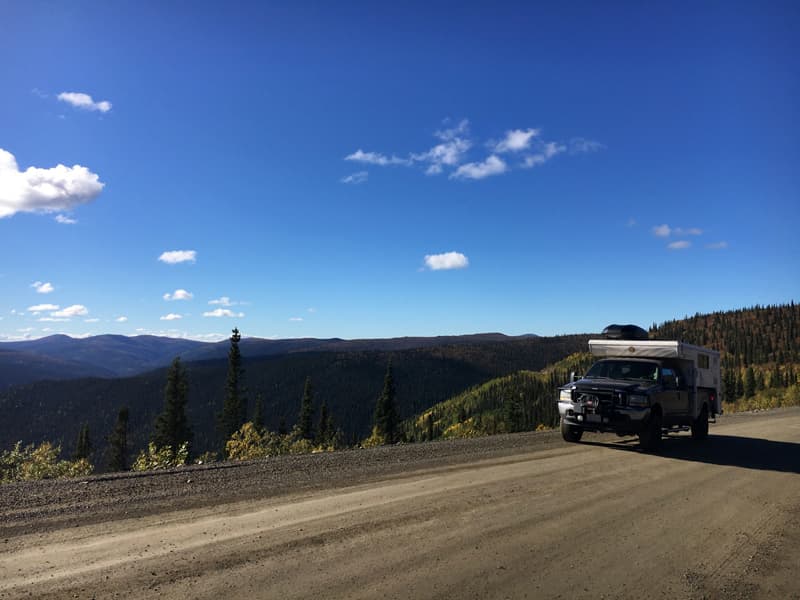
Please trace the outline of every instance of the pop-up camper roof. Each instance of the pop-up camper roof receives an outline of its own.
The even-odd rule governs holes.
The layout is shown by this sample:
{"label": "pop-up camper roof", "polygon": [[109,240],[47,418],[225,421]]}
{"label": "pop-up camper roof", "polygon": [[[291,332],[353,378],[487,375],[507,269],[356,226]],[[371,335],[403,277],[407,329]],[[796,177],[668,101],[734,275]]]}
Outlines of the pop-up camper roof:
{"label": "pop-up camper roof", "polygon": [[674,358],[695,361],[699,353],[711,356],[720,356],[717,351],[673,340],[620,340],[598,339],[589,341],[590,352],[597,357],[615,357]]}

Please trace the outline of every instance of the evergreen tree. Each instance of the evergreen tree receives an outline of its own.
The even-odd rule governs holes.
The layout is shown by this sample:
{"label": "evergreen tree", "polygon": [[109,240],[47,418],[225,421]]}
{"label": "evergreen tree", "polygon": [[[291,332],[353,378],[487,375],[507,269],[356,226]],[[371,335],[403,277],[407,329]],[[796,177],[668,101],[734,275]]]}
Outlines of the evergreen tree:
{"label": "evergreen tree", "polygon": [[298,420],[298,426],[299,432],[302,438],[311,440],[314,436],[312,422],[314,410],[313,403],[313,391],[310,377],[307,377],[305,382],[303,395]]}
{"label": "evergreen tree", "polygon": [[736,393],[735,398],[730,399],[732,400],[740,398],[744,395],[744,385],[740,370],[737,370],[735,382],[735,387]]}
{"label": "evergreen tree", "polygon": [[323,399],[320,411],[320,416],[317,429],[317,435],[316,440],[317,444],[324,445],[328,443],[332,434],[330,428],[332,424],[331,416],[330,416],[327,405],[327,401]]}
{"label": "evergreen tree", "polygon": [[76,447],[72,460],[89,459],[93,448],[89,436],[89,427],[87,423],[84,423],[79,432],[77,440]]}
{"label": "evergreen tree", "polygon": [[390,360],[385,374],[383,390],[377,400],[374,415],[374,427],[377,433],[384,438],[386,444],[392,444],[397,441],[398,417],[396,406],[395,390],[391,360]]}
{"label": "evergreen tree", "polygon": [[228,355],[228,368],[222,412],[218,416],[218,429],[223,447],[232,434],[239,430],[246,420],[247,406],[244,396],[243,381],[244,371],[242,367],[242,360],[239,345],[241,338],[238,328],[233,328],[230,340],[230,347]]}
{"label": "evergreen tree", "polygon": [[256,397],[254,412],[252,422],[257,432],[263,433],[264,429],[264,419],[263,398],[261,393],[258,393]]}
{"label": "evergreen tree", "polygon": [[122,407],[119,411],[118,416],[113,431],[108,437],[109,447],[108,470],[112,472],[127,470],[128,466],[127,432],[128,428],[129,412],[127,407]]}
{"label": "evergreen tree", "polygon": [[749,366],[746,371],[744,381],[744,394],[746,398],[751,398],[755,396],[756,388],[756,384],[754,371],[752,366]]}
{"label": "evergreen tree", "polygon": [[282,415],[279,421],[278,432],[279,435],[286,435],[288,432],[286,422],[286,418]]}
{"label": "evergreen tree", "polygon": [[162,412],[157,417],[153,434],[151,440],[158,448],[169,447],[175,454],[182,444],[192,442],[192,432],[186,414],[188,383],[185,369],[181,365],[180,358],[176,357],[173,361],[167,375],[167,381],[164,391],[164,404]]}

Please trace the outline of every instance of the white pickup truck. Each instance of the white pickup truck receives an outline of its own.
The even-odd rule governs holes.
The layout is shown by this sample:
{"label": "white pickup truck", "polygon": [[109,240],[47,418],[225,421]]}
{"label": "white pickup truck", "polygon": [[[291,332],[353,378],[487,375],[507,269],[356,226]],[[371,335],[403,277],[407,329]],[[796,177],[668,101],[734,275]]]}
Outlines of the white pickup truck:
{"label": "white pickup truck", "polygon": [[[642,329],[631,326],[609,326],[603,333],[611,332],[607,337],[617,339],[597,339],[589,341],[590,352],[599,360],[581,377],[560,388],[558,402],[563,439],[572,442],[580,441],[583,431],[615,432],[620,435],[638,435],[642,447],[647,450],[658,450],[664,433],[691,430],[692,439],[707,439],[709,422],[722,412],[720,391],[721,385],[719,352],[678,341],[640,339],[647,335]],[[629,336],[624,333],[635,330],[640,333]]]}

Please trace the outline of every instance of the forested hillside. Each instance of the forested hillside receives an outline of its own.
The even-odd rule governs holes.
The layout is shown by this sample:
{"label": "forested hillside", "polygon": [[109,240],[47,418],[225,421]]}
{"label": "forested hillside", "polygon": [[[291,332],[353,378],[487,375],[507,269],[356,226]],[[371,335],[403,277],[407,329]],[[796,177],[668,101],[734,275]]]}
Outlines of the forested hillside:
{"label": "forested hillside", "polygon": [[[800,392],[797,382],[800,371],[800,306],[791,303],[787,305],[760,307],[701,315],[652,326],[649,333],[651,339],[676,339],[716,349],[721,352],[722,368],[722,388],[726,411],[759,408],[769,408],[800,403]],[[495,379],[459,394],[420,413],[403,424],[407,437],[417,441],[453,437],[467,437],[556,426],[559,422],[556,401],[558,387],[567,382],[571,371],[581,373],[593,362],[590,354],[578,354],[540,372],[522,371]]]}
{"label": "forested hillside", "polygon": [[[369,432],[376,399],[380,392],[388,360],[392,360],[397,388],[397,401],[401,418],[407,418],[474,385],[524,369],[540,369],[586,347],[587,335],[546,338],[534,337],[470,345],[453,345],[388,352],[322,352],[251,358],[243,351],[245,376],[250,416],[257,394],[263,397],[265,426],[277,431],[283,422],[287,428],[295,423],[306,377],[310,377],[315,391],[316,408],[326,401],[335,425],[342,430],[346,441],[361,439]],[[161,369],[135,377],[120,379],[89,379],[55,382],[40,382],[12,388],[0,396],[0,448],[8,448],[18,440],[33,444],[45,440],[62,443],[65,453],[71,453],[82,425],[87,423],[95,448],[95,463],[101,465],[106,444],[103,438],[111,432],[119,408],[126,405],[130,411],[128,442],[133,451],[145,446],[152,432],[153,421],[162,407],[167,370]],[[225,360],[187,363],[189,386],[187,410],[194,433],[193,451],[199,453],[220,446],[215,434],[215,417],[222,407],[227,365]]]}

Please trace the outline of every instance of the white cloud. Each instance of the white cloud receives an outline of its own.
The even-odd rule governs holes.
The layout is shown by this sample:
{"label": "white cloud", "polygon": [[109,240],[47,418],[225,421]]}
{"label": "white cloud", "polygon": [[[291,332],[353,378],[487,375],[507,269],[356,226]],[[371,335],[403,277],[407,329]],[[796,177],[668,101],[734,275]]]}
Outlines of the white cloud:
{"label": "white cloud", "polygon": [[672,229],[666,224],[653,227],[653,234],[658,237],[669,237],[672,231]]}
{"label": "white cloud", "polygon": [[69,318],[77,316],[83,316],[87,315],[89,311],[84,305],[75,304],[58,311],[50,313],[52,317],[63,318]]}
{"label": "white cloud", "polygon": [[407,159],[400,158],[394,155],[390,157],[376,152],[365,152],[359,148],[357,151],[345,157],[345,160],[359,162],[381,166],[394,165],[409,165],[410,161]]}
{"label": "white cloud", "polygon": [[158,259],[160,261],[169,264],[176,264],[185,262],[189,262],[193,263],[196,262],[196,250],[176,250],[174,251],[166,251],[161,254]]}
{"label": "white cloud", "polygon": [[637,223],[636,219],[631,217],[632,218],[629,218],[626,224],[627,227],[634,227],[638,224]]}
{"label": "white cloud", "polygon": [[30,167],[24,171],[20,171],[14,155],[0,147],[0,218],[12,216],[18,212],[47,213],[71,209],[78,205],[90,202],[100,193],[105,184],[99,181],[99,176],[80,164],[69,167],[60,164],[51,168]]}
{"label": "white cloud", "polygon": [[87,319],[84,319],[84,322],[87,323],[95,323],[100,321],[100,319],[98,318],[91,318]]}
{"label": "white cloud", "polygon": [[457,179],[481,179],[489,176],[501,174],[508,170],[506,163],[501,159],[495,155],[491,155],[484,161],[479,163],[475,162],[463,164],[449,177]]}
{"label": "white cloud", "polygon": [[357,185],[358,184],[365,183],[368,179],[368,171],[359,171],[344,177],[340,179],[341,183]]}
{"label": "white cloud", "polygon": [[184,289],[177,289],[171,294],[166,292],[163,296],[163,299],[167,301],[190,300],[193,298],[193,294]]}
{"label": "white cloud", "polygon": [[680,241],[671,242],[667,247],[672,250],[676,250],[685,249],[689,248],[691,246],[691,242],[684,240]]}
{"label": "white cloud", "polygon": [[58,317],[60,318],[52,317],[43,317],[38,319],[39,322],[66,322],[71,320],[68,318]]}
{"label": "white cloud", "polygon": [[289,321],[294,322],[300,322],[304,321],[304,318],[302,317],[293,317],[289,318]]}
{"label": "white cloud", "polygon": [[313,307],[309,307],[308,309],[307,307],[307,312],[312,314],[317,312],[317,309]]}
{"label": "white cloud", "polygon": [[715,250],[719,250],[728,248],[728,243],[725,241],[719,241],[721,242],[711,243],[707,244],[706,247],[708,249]]}
{"label": "white cloud", "polygon": [[60,307],[59,305],[51,304],[39,304],[28,307],[27,311],[36,314],[41,312],[58,310]]}
{"label": "white cloud", "polygon": [[543,164],[555,156],[562,153],[566,150],[566,146],[558,142],[544,142],[539,145],[539,151],[535,154],[526,156],[523,165],[525,168],[529,168]]}
{"label": "white cloud", "polygon": [[54,291],[54,286],[50,282],[46,282],[36,281],[30,285],[35,289],[37,293],[44,294],[50,293]]}
{"label": "white cloud", "polygon": [[434,255],[426,255],[424,258],[425,265],[431,270],[445,270],[466,268],[469,264],[468,258],[462,253],[452,251]]}
{"label": "white cloud", "polygon": [[78,92],[63,92],[57,95],[58,100],[65,102],[75,107],[80,109],[105,113],[111,110],[112,104],[108,101],[103,101],[95,102],[91,96],[87,94]]}
{"label": "white cloud", "polygon": [[428,175],[440,174],[445,166],[452,167],[461,163],[465,154],[472,146],[472,142],[466,137],[469,132],[469,121],[465,118],[454,127],[438,131],[433,134],[443,142],[425,152],[411,155],[412,161],[430,163],[425,172]]}
{"label": "white cloud", "polygon": [[169,321],[181,319],[183,318],[182,315],[174,313],[170,313],[168,314],[160,317],[160,320],[165,321]]}
{"label": "white cloud", "polygon": [[55,218],[55,221],[61,224],[70,225],[79,223],[76,219],[75,219],[62,214],[58,214]]}
{"label": "white cloud", "polygon": [[202,313],[204,317],[245,317],[244,313],[236,313],[228,309],[218,308],[214,310]]}
{"label": "white cloud", "polygon": [[498,153],[514,152],[526,149],[530,146],[531,139],[539,135],[540,130],[536,129],[531,129],[523,130],[518,129],[507,131],[504,139],[495,145],[494,151]]}
{"label": "white cloud", "polygon": [[117,318],[116,317],[115,322],[122,323],[129,321],[127,316],[121,316]]}

